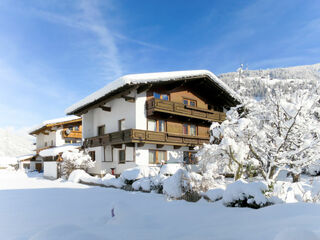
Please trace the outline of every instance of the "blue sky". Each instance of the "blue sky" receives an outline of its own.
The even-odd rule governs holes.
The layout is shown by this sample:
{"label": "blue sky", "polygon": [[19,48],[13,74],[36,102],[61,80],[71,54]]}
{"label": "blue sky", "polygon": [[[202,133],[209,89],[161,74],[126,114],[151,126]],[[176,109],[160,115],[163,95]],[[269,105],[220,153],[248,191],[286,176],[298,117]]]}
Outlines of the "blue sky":
{"label": "blue sky", "polygon": [[213,0],[203,1],[181,0],[146,0],[134,1],[130,0],[98,1],[40,1],[17,1],[1,0],[0,5],[0,127],[12,126],[18,128],[32,126],[44,120],[63,116],[65,108],[124,74],[195,69],[207,69],[217,74],[236,70],[242,63],[253,69],[312,64],[319,62],[320,50],[319,44],[320,36],[320,2],[316,0],[265,0],[251,1],[227,0],[223,1]]}

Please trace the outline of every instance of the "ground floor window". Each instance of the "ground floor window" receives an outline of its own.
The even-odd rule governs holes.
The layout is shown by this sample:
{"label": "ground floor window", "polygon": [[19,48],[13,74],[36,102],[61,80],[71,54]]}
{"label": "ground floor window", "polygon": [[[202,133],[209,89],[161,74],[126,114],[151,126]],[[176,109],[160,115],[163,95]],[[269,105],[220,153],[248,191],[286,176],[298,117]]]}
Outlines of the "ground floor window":
{"label": "ground floor window", "polygon": [[119,150],[119,163],[125,163],[125,150]]}
{"label": "ground floor window", "polygon": [[25,163],[23,165],[24,170],[25,169],[30,169],[30,164],[28,163],[29,164]]}
{"label": "ground floor window", "polygon": [[183,160],[185,164],[197,164],[198,162],[196,155],[196,152],[194,152],[184,151],[184,155]]}
{"label": "ground floor window", "polygon": [[162,150],[149,150],[149,164],[156,164],[165,163],[167,160],[167,152]]}

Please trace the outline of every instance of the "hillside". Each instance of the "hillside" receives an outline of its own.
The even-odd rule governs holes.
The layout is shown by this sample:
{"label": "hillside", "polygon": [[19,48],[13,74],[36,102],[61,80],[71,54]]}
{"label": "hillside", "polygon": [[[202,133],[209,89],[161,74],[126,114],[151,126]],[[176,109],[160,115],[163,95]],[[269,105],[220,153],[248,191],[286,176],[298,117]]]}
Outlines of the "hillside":
{"label": "hillside", "polygon": [[253,97],[257,99],[264,97],[266,92],[267,87],[271,86],[274,88],[280,87],[285,91],[293,91],[298,88],[303,88],[312,89],[320,79],[320,63],[312,65],[299,66],[284,68],[280,68],[260,70],[245,70],[240,69],[236,72],[225,73],[217,76],[226,83],[232,88],[236,91],[243,96]]}
{"label": "hillside", "polygon": [[32,136],[28,135],[26,131],[22,130],[17,130],[13,128],[0,128],[0,159],[4,157],[13,157],[32,153],[33,148],[34,150],[34,146],[33,144],[34,140]]}

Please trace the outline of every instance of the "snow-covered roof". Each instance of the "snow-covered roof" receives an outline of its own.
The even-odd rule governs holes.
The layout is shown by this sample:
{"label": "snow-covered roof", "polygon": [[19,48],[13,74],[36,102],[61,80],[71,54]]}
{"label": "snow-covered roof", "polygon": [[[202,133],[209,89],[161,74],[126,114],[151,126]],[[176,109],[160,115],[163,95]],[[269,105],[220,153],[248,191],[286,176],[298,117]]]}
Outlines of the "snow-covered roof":
{"label": "snow-covered roof", "polygon": [[49,125],[61,124],[67,122],[79,119],[82,117],[74,116],[67,116],[65,117],[55,119],[47,120],[36,126],[31,128],[29,131],[29,134],[33,134],[37,131]]}
{"label": "snow-covered roof", "polygon": [[32,158],[32,157],[36,156],[36,153],[32,154],[24,155],[16,157],[18,161],[21,161]]}
{"label": "snow-covered roof", "polygon": [[96,101],[118,89],[125,86],[135,85],[142,84],[146,84],[152,82],[161,82],[179,80],[192,78],[199,77],[207,77],[213,81],[217,85],[231,96],[236,101],[241,102],[240,96],[229,87],[225,83],[219,79],[211,72],[207,70],[192,70],[188,71],[184,71],[162,72],[153,73],[135,74],[131,74],[123,76],[112,82],[108,84],[104,87],[88,96],[76,103],[66,109],[65,113],[70,115],[75,113],[78,110]]}
{"label": "snow-covered roof", "polygon": [[80,143],[77,143],[73,144],[69,144],[57,147],[50,148],[40,151],[39,154],[42,157],[53,157],[58,155],[63,152],[75,149],[80,147],[81,145]]}

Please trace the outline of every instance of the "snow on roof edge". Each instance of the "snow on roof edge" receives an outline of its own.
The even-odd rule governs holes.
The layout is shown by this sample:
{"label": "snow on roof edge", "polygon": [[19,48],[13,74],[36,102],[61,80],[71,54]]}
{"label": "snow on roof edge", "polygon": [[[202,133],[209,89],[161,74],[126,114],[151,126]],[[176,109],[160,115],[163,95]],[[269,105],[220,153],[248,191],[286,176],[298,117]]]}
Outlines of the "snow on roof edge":
{"label": "snow on roof edge", "polygon": [[37,155],[36,153],[31,153],[33,154],[30,154],[19,156],[16,157],[18,161],[24,160],[30,158],[31,158]]}
{"label": "snow on roof edge", "polygon": [[74,116],[67,116],[65,117],[59,118],[48,120],[45,121],[40,124],[30,128],[28,132],[30,134],[32,134],[32,132],[36,131],[44,127],[49,124],[52,124],[61,123],[74,120],[79,119],[82,117]]}
{"label": "snow on roof edge", "polygon": [[76,143],[72,144],[68,144],[56,147],[45,149],[39,152],[39,155],[42,157],[48,157],[57,156],[59,153],[72,150],[77,148],[81,147],[81,143]]}
{"label": "snow on roof edge", "polygon": [[125,75],[106,85],[102,88],[84,98],[64,110],[67,115],[72,114],[76,111],[85,106],[101,98],[107,94],[112,92],[126,85],[140,84],[152,82],[157,82],[175,80],[179,80],[185,78],[201,76],[207,76],[227,92],[231,97],[240,102],[241,102],[240,96],[235,92],[221,80],[211,72],[207,70],[190,70],[188,71],[183,71],[161,72],[149,73],[137,74],[133,74]]}

